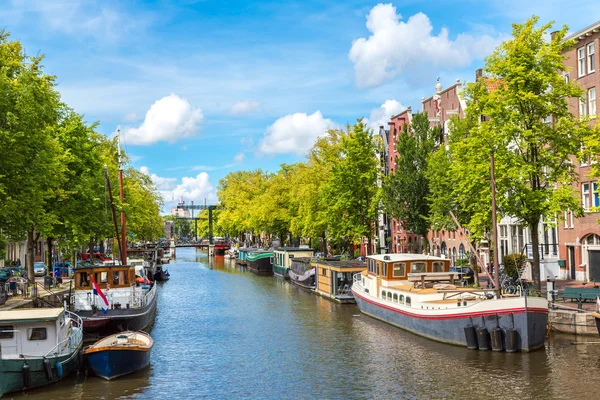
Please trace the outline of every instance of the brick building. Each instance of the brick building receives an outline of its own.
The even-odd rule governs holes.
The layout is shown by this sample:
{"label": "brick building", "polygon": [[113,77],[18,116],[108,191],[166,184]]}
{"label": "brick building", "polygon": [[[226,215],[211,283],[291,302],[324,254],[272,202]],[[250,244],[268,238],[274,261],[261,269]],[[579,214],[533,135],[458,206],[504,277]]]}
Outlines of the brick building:
{"label": "brick building", "polygon": [[[600,226],[598,222],[600,213],[590,211],[595,207],[600,207],[600,197],[598,191],[598,186],[600,179],[587,177],[591,167],[587,164],[579,164],[573,156],[572,161],[577,166],[579,181],[574,186],[575,190],[580,194],[583,207],[586,212],[583,218],[574,218],[571,212],[564,213],[558,227],[560,259],[566,260],[566,266],[560,269],[560,278],[569,279],[600,281]],[[567,37],[567,40],[574,39],[577,43],[565,53],[568,72],[565,75],[565,79],[576,82],[585,92],[583,99],[569,99],[569,106],[573,114],[579,117],[589,117],[592,125],[596,123],[597,105],[596,97],[600,87],[599,59],[596,50],[600,44],[600,21]]]}
{"label": "brick building", "polygon": [[[395,219],[391,219],[391,253],[410,253],[421,252],[423,248],[422,240],[418,235],[405,230],[401,222]],[[389,124],[389,133],[388,156],[389,173],[392,174],[395,172],[396,162],[398,155],[396,148],[397,139],[404,130],[409,128],[412,120],[412,111],[410,106],[404,111],[391,117]]]}

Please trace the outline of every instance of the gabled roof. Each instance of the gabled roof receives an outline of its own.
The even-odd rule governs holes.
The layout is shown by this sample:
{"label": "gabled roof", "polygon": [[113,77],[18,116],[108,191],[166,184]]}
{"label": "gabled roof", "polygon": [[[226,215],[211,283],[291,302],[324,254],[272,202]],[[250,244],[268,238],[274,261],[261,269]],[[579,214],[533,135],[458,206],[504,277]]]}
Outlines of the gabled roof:
{"label": "gabled roof", "polygon": [[579,31],[569,35],[565,37],[564,41],[574,39],[579,40],[583,39],[587,36],[591,36],[592,33],[596,33],[600,31],[600,21],[599,21]]}

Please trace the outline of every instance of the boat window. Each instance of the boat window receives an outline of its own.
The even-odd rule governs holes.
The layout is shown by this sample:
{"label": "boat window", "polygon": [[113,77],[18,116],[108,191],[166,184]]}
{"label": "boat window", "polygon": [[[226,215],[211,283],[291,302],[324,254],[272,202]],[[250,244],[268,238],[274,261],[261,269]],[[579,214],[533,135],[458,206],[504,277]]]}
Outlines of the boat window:
{"label": "boat window", "polygon": [[407,296],[406,299],[406,305],[410,306],[411,304],[411,298]]}
{"label": "boat window", "polygon": [[386,299],[386,291],[382,291],[382,295],[381,293],[382,299]]}
{"label": "boat window", "polygon": [[118,280],[120,285],[129,285],[128,276],[128,275],[125,270],[124,272],[122,270],[118,272],[119,279]]}
{"label": "boat window", "polygon": [[411,264],[411,273],[425,273],[426,271],[426,263],[424,262],[414,262],[412,263]]}
{"label": "boat window", "polygon": [[106,272],[97,272],[95,277],[96,283],[101,284],[106,284],[108,280],[108,273]]}
{"label": "boat window", "polygon": [[398,302],[398,296],[395,292],[393,295],[393,300],[394,302]]}
{"label": "boat window", "polygon": [[390,301],[392,301],[392,294],[393,293],[389,292],[387,294],[387,299]]}
{"label": "boat window", "polygon": [[393,266],[393,277],[401,277],[405,276],[406,270],[406,264],[404,263],[394,263]]}
{"label": "boat window", "polygon": [[327,276],[327,270],[326,268],[322,268],[322,274],[323,276]]}
{"label": "boat window", "polygon": [[120,272],[118,271],[114,271],[113,274],[113,285],[120,285],[121,279],[120,281],[119,276]]}
{"label": "boat window", "polygon": [[404,295],[401,294],[399,297],[399,301],[400,303],[404,303]]}
{"label": "boat window", "polygon": [[382,263],[382,276],[387,277],[387,263]]}
{"label": "boat window", "polygon": [[366,278],[362,277],[362,285],[365,286],[365,279]]}
{"label": "boat window", "polygon": [[437,262],[433,262],[432,267],[432,272],[444,272],[444,262],[438,261]]}
{"label": "boat window", "polygon": [[0,340],[12,339],[14,336],[14,326],[10,325],[3,325],[5,326],[0,326]]}
{"label": "boat window", "polygon": [[34,328],[28,328],[28,340],[33,341],[42,341],[47,339],[47,331],[45,327],[38,327]]}

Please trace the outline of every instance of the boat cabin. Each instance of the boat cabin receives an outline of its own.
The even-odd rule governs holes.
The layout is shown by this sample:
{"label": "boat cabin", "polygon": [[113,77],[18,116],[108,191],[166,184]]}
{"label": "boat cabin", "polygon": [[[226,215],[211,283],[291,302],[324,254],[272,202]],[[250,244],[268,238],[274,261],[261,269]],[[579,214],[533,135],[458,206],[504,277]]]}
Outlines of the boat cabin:
{"label": "boat cabin", "polygon": [[142,273],[135,270],[143,271],[142,266],[103,266],[90,268],[92,267],[77,268],[75,271],[74,281],[75,289],[75,310],[93,310],[101,308],[101,300],[98,295],[94,294],[92,284],[92,277],[109,302],[109,309],[116,309],[134,307],[137,298],[134,294],[137,286],[145,286],[146,280],[140,282],[136,275]]}
{"label": "boat cabin", "polygon": [[273,257],[272,262],[273,268],[275,273],[280,275],[287,276],[289,269],[291,266],[291,261],[296,257],[311,257],[314,255],[314,251],[307,247],[278,247],[273,249]]}
{"label": "boat cabin", "polygon": [[61,308],[36,308],[34,309],[21,309],[0,311],[0,342],[2,358],[18,358],[22,355],[31,356],[45,356],[60,343],[70,337],[72,329],[71,320],[65,316],[65,310]]}
{"label": "boat cabin", "polygon": [[315,267],[316,280],[315,281],[316,287],[315,292],[322,296],[341,303],[356,303],[351,290],[354,274],[363,272],[367,270],[367,266],[364,262],[354,261],[326,261],[316,261],[311,264]]}

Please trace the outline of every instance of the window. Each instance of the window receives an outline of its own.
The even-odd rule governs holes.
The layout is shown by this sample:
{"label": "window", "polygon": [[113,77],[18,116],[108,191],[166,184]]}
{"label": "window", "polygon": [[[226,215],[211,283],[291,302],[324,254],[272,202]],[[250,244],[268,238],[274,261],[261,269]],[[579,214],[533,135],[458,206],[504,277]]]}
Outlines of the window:
{"label": "window", "polygon": [[381,295],[382,299],[386,300],[384,299],[386,299],[386,291],[384,290],[382,290]]}
{"label": "window", "polygon": [[411,298],[407,296],[406,299],[406,305],[410,306],[411,304]]}
{"label": "window", "polygon": [[372,259],[368,259],[368,271],[372,273],[376,273],[377,268],[376,267],[376,260]]}
{"label": "window", "polygon": [[398,300],[398,296],[395,292],[393,295],[393,302],[396,302],[397,304]]}
{"label": "window", "polygon": [[568,73],[567,72],[564,76],[565,82],[568,83],[569,83],[570,79],[570,74]]}
{"label": "window", "polygon": [[500,237],[505,238],[508,236],[507,233],[507,226],[505,225],[501,225],[499,226],[500,230]]}
{"label": "window", "polygon": [[425,273],[426,271],[426,263],[424,262],[414,262],[412,263],[411,264],[411,273]]}
{"label": "window", "polygon": [[586,102],[585,99],[579,99],[579,117],[582,118],[586,116],[587,112]]}
{"label": "window", "polygon": [[595,70],[595,62],[594,57],[595,47],[593,42],[587,45],[588,66],[588,73],[594,72]]}
{"label": "window", "polygon": [[393,266],[393,277],[404,277],[406,272],[406,264],[404,263],[394,263]]}
{"label": "window", "polygon": [[38,327],[34,328],[28,328],[27,333],[28,331],[28,340],[33,341],[42,341],[47,339],[47,331],[45,327]]}
{"label": "window", "polygon": [[382,276],[387,277],[387,263],[382,263]]}
{"label": "window", "polygon": [[400,303],[404,303],[404,295],[401,294],[399,297],[399,301]]}
{"label": "window", "polygon": [[433,262],[432,267],[432,272],[444,272],[444,262],[438,261],[437,262]]}
{"label": "window", "polygon": [[600,244],[600,236],[593,234],[591,234],[585,238],[583,242],[588,245],[596,245]]}
{"label": "window", "polygon": [[327,270],[326,268],[322,268],[321,270],[322,276],[327,276]]}
{"label": "window", "polygon": [[592,196],[593,200],[592,205],[594,207],[600,207],[600,199],[598,191],[598,184],[595,182],[593,183],[592,184],[593,191]]}
{"label": "window", "polygon": [[106,272],[99,272],[94,275],[96,275],[95,277],[96,283],[101,284],[106,284],[108,280],[108,273]]}
{"label": "window", "polygon": [[388,301],[392,301],[392,294],[393,293],[389,292],[388,291],[387,296]]}
{"label": "window", "polygon": [[585,183],[583,184],[582,185],[582,204],[583,208],[585,211],[589,211],[590,207],[590,185],[589,183]]}
{"label": "window", "polygon": [[595,117],[596,113],[596,93],[595,86],[594,88],[590,88],[588,91],[588,95],[589,115],[593,117]]}
{"label": "window", "polygon": [[459,259],[464,259],[465,257],[465,249],[463,244],[461,243],[459,247]]}
{"label": "window", "polygon": [[14,326],[10,325],[3,325],[5,326],[0,326],[0,340],[12,339],[14,336]]}
{"label": "window", "polygon": [[578,58],[578,77],[582,77],[585,73],[585,51],[584,47],[582,47],[577,50]]}
{"label": "window", "polygon": [[445,242],[442,242],[441,244],[441,248],[440,250],[441,254],[445,257],[447,254],[447,246]]}

